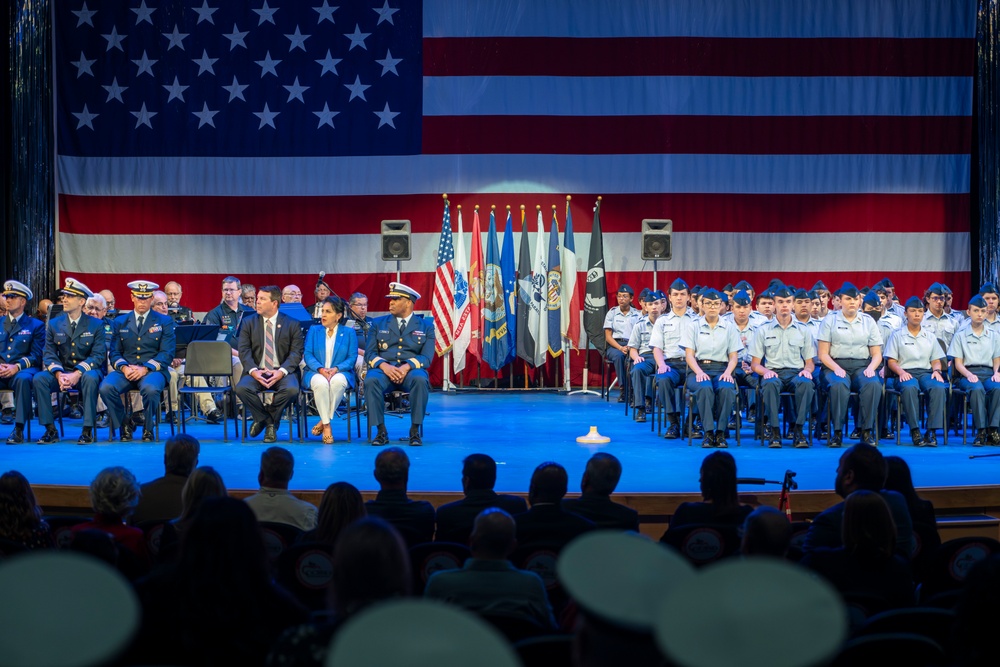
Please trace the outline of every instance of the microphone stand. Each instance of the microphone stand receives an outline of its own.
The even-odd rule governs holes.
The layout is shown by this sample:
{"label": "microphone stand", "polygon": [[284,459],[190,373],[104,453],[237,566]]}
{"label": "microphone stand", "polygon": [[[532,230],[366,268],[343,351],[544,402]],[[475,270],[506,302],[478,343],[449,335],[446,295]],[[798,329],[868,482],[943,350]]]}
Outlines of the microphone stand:
{"label": "microphone stand", "polygon": [[[798,486],[794,479],[797,474],[793,471],[787,469],[781,482],[759,478],[737,478],[737,484],[765,485],[770,484],[780,484],[782,488],[780,492],[778,510],[784,512],[789,521],[792,521],[789,492],[792,490],[797,490]],[[985,456],[1000,456],[1000,454],[984,455]]]}
{"label": "microphone stand", "polygon": [[970,455],[968,459],[976,459],[996,457],[1000,457],[1000,453],[992,453],[990,454]]}

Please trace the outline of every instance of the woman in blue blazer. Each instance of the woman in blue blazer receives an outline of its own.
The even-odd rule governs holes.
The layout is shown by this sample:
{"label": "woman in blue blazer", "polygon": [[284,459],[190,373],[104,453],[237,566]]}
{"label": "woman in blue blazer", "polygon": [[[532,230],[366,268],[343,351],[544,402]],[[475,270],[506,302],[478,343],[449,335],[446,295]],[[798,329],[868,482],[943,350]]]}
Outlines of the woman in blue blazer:
{"label": "woman in blue blazer", "polygon": [[357,338],[353,327],[340,325],[345,312],[345,302],[338,297],[330,296],[324,300],[320,318],[322,326],[312,326],[307,333],[304,355],[306,370],[303,381],[314,393],[316,407],[321,421],[311,430],[314,435],[322,435],[324,445],[333,443],[330,420],[347,390],[355,386],[354,364],[357,354]]}

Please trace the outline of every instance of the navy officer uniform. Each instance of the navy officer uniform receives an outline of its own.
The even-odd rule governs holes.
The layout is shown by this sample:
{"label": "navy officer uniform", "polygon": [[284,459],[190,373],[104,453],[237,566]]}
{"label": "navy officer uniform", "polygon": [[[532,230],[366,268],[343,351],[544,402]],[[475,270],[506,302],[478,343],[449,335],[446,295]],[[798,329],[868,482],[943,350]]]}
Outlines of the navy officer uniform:
{"label": "navy officer uniform", "polygon": [[623,283],[618,289],[616,294],[618,305],[607,312],[603,327],[605,331],[606,353],[606,359],[614,365],[617,377],[621,386],[619,402],[624,402],[626,394],[627,362],[627,348],[632,329],[636,323],[643,319],[643,313],[631,306],[631,301],[635,291],[628,285]]}
{"label": "navy officer uniform", "polygon": [[[815,388],[812,376],[815,367],[813,359],[816,354],[816,345],[812,332],[812,327],[790,315],[784,325],[777,314],[774,319],[757,328],[750,342],[750,353],[753,371],[761,377],[759,385],[762,403],[768,420],[768,426],[764,434],[771,448],[781,448],[781,429],[778,416],[781,391],[793,391],[795,417],[793,431],[793,446],[797,448],[809,447],[809,442],[801,430],[810,411]],[[776,298],[798,297],[807,294],[803,291],[793,293],[788,287],[781,286],[774,291]]]}
{"label": "navy officer uniform", "polygon": [[[128,283],[136,310],[119,316],[114,321],[110,360],[113,369],[100,385],[100,394],[108,408],[113,428],[120,429],[121,442],[132,441],[132,422],[126,418],[121,396],[130,390],[139,390],[145,410],[143,442],[154,441],[153,426],[159,413],[161,393],[169,381],[168,370],[176,353],[175,324],[172,318],[154,311],[149,307],[153,294],[160,286],[144,279]],[[145,370],[145,375],[132,380],[128,379],[124,372],[129,367],[139,367]],[[142,312],[138,312],[140,306],[145,306]]]}
{"label": "navy officer uniform", "polygon": [[[825,368],[822,374],[823,384],[828,394],[828,409],[834,427],[828,443],[829,447],[841,447],[843,438],[842,431],[846,419],[850,390],[854,389],[859,395],[862,442],[875,445],[874,428],[881,396],[881,381],[875,369],[881,364],[882,336],[874,319],[860,311],[860,291],[852,284],[846,281],[839,291],[843,309],[830,312],[821,323],[818,341],[821,360]],[[843,377],[837,374],[837,369],[844,373]],[[846,314],[849,309],[852,315],[849,319]]]}
{"label": "navy officer uniform", "polygon": [[[651,331],[650,343],[657,366],[656,382],[658,399],[662,402],[669,424],[664,437],[668,439],[676,439],[680,437],[679,420],[680,406],[675,404],[675,389],[683,385],[682,374],[686,371],[684,352],[679,343],[683,332],[697,318],[685,303],[683,312],[678,313],[670,303],[666,312],[658,317]],[[690,294],[690,289],[684,279],[678,278],[669,286],[668,302],[674,292]]]}
{"label": "navy officer uniform", "polygon": [[39,421],[45,428],[45,434],[38,440],[39,445],[58,442],[59,434],[55,428],[51,398],[53,393],[60,391],[60,376],[80,373],[74,383],[83,407],[83,430],[77,444],[90,444],[94,442],[93,430],[95,426],[99,387],[107,365],[107,342],[103,321],[82,312],[83,303],[94,294],[85,284],[68,277],[62,289],[64,312],[51,320],[46,330],[43,362],[44,370],[35,375],[33,382]]}
{"label": "navy officer uniform", "polygon": [[[387,297],[390,301],[390,314],[374,320],[367,339],[366,362],[369,369],[366,376],[365,391],[369,422],[377,427],[377,433],[371,444],[378,446],[388,444],[388,434],[384,423],[385,391],[400,390],[409,393],[411,411],[410,446],[422,445],[420,429],[425,413],[430,390],[428,371],[434,352],[434,327],[413,312],[413,306],[421,295],[408,286],[398,282],[392,282]],[[390,378],[395,369],[405,369],[405,374],[399,382]]]}
{"label": "navy officer uniform", "polygon": [[665,301],[666,297],[663,291],[645,292],[646,296],[639,297],[647,303],[648,316],[637,322],[633,327],[627,344],[633,363],[630,375],[632,386],[633,406],[636,410],[634,419],[638,422],[646,422],[647,403],[651,409],[652,396],[648,396],[645,390],[646,379],[656,373],[656,362],[650,344],[651,333],[656,320],[659,315],[659,301]]}
{"label": "navy officer uniform", "polygon": [[[946,365],[945,352],[939,341],[931,331],[921,328],[914,335],[907,324],[892,332],[885,346],[884,357],[890,370],[898,376],[887,378],[887,385],[899,392],[902,407],[911,430],[911,437],[915,446],[937,446],[936,429],[944,427],[945,400],[947,396],[948,386],[942,375],[942,370]],[[926,395],[928,404],[927,413],[927,428],[924,438],[920,437],[920,394],[921,390]],[[905,310],[924,311],[924,303],[915,296],[906,301]]]}
{"label": "navy officer uniform", "polygon": [[29,288],[16,280],[7,280],[4,285],[3,295],[8,301],[8,314],[3,317],[3,325],[0,329],[0,373],[5,374],[0,379],[0,389],[13,389],[15,406],[15,428],[6,440],[8,444],[23,444],[24,423],[32,417],[32,381],[41,364],[45,338],[45,323],[24,313],[25,305],[34,296]]}
{"label": "navy officer uniform", "polygon": [[[686,382],[686,389],[694,396],[705,430],[704,448],[726,448],[725,430],[736,400],[737,388],[733,374],[742,345],[735,326],[718,316],[718,310],[699,317],[683,330],[679,344],[684,351],[689,371]],[[702,309],[721,306],[721,294],[710,288],[701,293]],[[714,324],[707,321],[709,316],[716,318]]]}
{"label": "navy officer uniform", "polygon": [[976,295],[969,301],[970,319],[955,335],[946,353],[954,360],[956,387],[967,395],[973,418],[973,425],[977,432],[973,446],[1000,445],[1000,374],[1000,335],[980,321],[977,325],[972,318],[983,318],[988,305],[982,295]]}

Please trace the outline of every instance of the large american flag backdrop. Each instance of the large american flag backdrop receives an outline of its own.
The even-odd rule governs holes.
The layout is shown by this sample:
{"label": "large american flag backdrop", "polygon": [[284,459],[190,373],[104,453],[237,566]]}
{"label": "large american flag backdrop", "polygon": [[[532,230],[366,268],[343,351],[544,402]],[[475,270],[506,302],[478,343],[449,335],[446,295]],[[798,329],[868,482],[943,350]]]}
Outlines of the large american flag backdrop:
{"label": "large american flag backdrop", "polygon": [[442,193],[470,214],[474,205],[564,207],[565,195],[573,195],[578,268],[586,271],[592,202],[600,195],[608,285],[651,286],[653,263],[640,260],[640,220],[669,217],[674,222],[673,261],[658,264],[661,288],[679,274],[692,283],[720,285],[744,278],[760,288],[775,276],[795,285],[893,279],[903,299],[939,279],[953,286],[960,301],[969,295],[970,166],[976,7],[974,0],[628,0],[300,0],[56,0],[55,11],[59,270],[97,288],[111,288],[125,304],[125,282],[137,277],[182,283],[185,304],[204,312],[219,302],[221,277],[232,274],[257,285],[299,283],[308,301],[319,270],[338,293],[367,292],[376,311],[397,266],[380,258],[380,219],[413,220],[413,260],[402,264],[402,280],[426,295],[417,308],[429,309],[442,216]]}

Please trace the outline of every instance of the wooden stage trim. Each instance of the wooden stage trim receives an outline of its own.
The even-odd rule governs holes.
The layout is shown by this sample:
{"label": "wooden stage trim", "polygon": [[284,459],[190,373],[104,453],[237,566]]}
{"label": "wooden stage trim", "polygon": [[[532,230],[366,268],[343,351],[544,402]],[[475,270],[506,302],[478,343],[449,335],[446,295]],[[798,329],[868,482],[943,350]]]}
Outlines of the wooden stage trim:
{"label": "wooden stage trim", "polygon": [[[1000,540],[1000,485],[960,487],[930,487],[918,489],[919,496],[933,503],[938,516],[943,539],[975,534]],[[670,517],[681,503],[701,501],[700,493],[630,493],[613,495],[615,501],[629,506],[639,512],[642,533],[658,539],[668,525]],[[32,485],[38,501],[48,515],[87,515],[91,512],[87,486]],[[791,494],[791,509],[795,520],[809,519],[842,500],[832,491],[796,491]],[[435,507],[463,498],[459,492],[412,492],[410,498],[430,501]],[[741,502],[755,506],[764,505],[777,506],[779,499],[777,492],[739,494]],[[292,490],[295,496],[318,505],[322,499],[323,490]],[[255,489],[230,490],[230,496],[244,498],[255,493]],[[365,500],[375,499],[376,491],[361,491]],[[569,493],[566,497],[578,497],[579,493]],[[513,494],[526,497],[526,492]]]}

